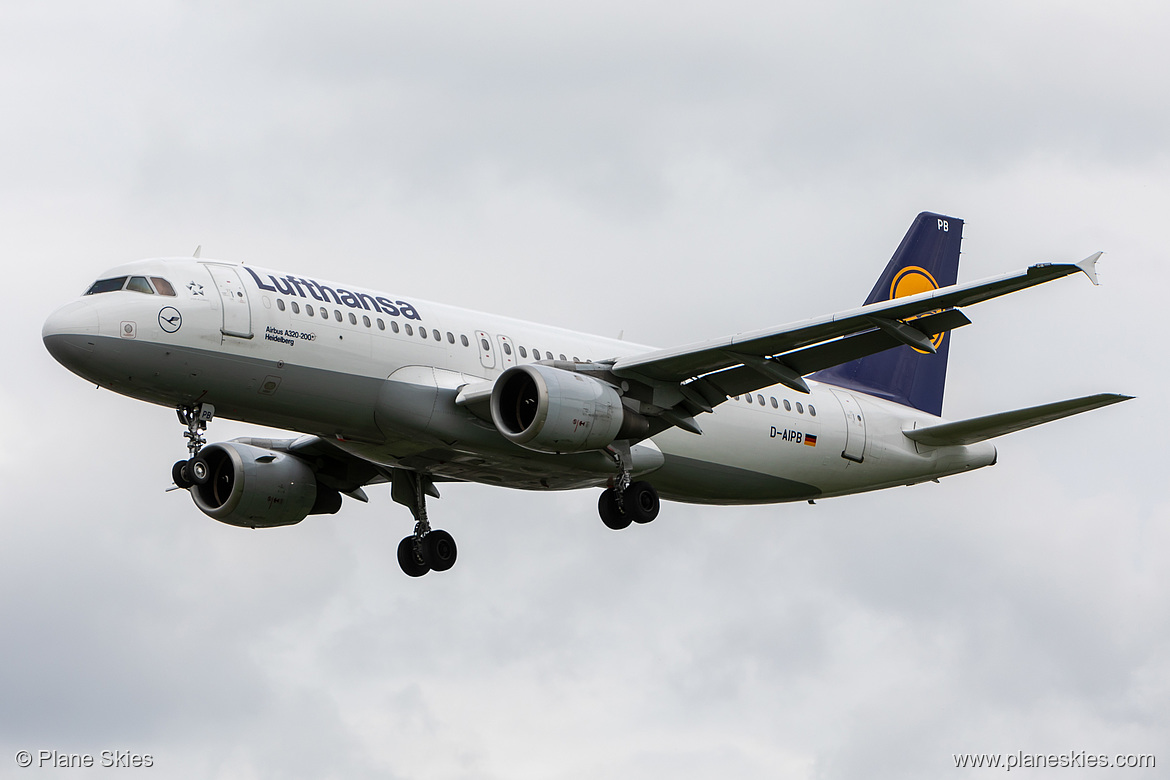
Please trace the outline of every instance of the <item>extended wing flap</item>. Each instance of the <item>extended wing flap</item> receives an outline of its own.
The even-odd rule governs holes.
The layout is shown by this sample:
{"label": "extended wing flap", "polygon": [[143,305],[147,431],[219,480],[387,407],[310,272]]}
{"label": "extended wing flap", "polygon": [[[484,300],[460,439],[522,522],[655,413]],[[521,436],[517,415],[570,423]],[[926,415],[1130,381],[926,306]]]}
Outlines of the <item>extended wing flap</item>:
{"label": "extended wing flap", "polygon": [[974,418],[903,431],[907,437],[921,444],[933,446],[968,445],[1034,426],[1130,399],[1132,396],[1104,393]]}
{"label": "extended wing flap", "polygon": [[[783,356],[784,361],[800,374],[805,375],[902,345],[904,340],[885,330],[873,330],[801,349]],[[970,320],[958,309],[950,309],[911,321],[912,327],[929,337],[970,324]]]}
{"label": "extended wing flap", "polygon": [[[798,375],[807,375],[831,366],[844,363],[902,345],[904,341],[884,330],[872,330],[787,353],[777,358]],[[776,379],[762,374],[748,364],[707,375],[700,380],[716,387],[728,396],[735,396],[777,383]],[[926,316],[912,321],[913,327],[929,336],[970,324],[970,320],[960,311],[952,309]]]}

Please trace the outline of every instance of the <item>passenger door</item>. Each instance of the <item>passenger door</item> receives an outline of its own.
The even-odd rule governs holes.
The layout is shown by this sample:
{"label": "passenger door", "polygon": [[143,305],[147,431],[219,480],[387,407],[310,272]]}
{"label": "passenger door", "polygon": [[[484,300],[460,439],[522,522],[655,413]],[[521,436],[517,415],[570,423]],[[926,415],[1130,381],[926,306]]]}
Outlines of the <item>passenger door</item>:
{"label": "passenger door", "polygon": [[236,268],[230,265],[203,263],[213,278],[219,294],[223,310],[223,321],[221,332],[226,335],[249,339],[253,337],[250,312],[249,298]]}
{"label": "passenger door", "polygon": [[833,393],[841,405],[845,419],[846,441],[844,449],[841,453],[842,457],[859,463],[863,461],[866,442],[866,427],[860,406],[856,400],[850,393],[834,389]]}

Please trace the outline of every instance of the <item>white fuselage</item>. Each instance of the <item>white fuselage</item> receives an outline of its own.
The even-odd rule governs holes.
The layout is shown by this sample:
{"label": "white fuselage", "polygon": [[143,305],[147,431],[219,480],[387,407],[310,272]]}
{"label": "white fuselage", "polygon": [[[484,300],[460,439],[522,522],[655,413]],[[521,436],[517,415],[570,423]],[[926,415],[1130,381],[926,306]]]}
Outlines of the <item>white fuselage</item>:
{"label": "white fuselage", "polygon": [[[145,260],[111,269],[103,277],[137,276],[166,278],[175,296],[125,290],[84,296],[60,309],[45,323],[44,339],[56,358],[83,377],[122,394],[168,406],[209,401],[220,416],[322,436],[352,454],[385,466],[402,466],[442,477],[531,489],[562,489],[604,485],[613,475],[612,460],[598,451],[559,456],[529,450],[505,440],[492,424],[453,402],[460,388],[493,379],[510,366],[539,361],[591,362],[646,352],[645,346],[259,268],[191,259]],[[701,436],[674,427],[642,443],[635,454],[635,471],[653,482],[665,499],[726,504],[807,500],[924,481],[995,463],[995,448],[989,444],[943,447],[916,446],[902,431],[939,422],[933,415],[856,392],[810,381],[811,394],[801,394],[779,385],[729,400],[700,418]]]}

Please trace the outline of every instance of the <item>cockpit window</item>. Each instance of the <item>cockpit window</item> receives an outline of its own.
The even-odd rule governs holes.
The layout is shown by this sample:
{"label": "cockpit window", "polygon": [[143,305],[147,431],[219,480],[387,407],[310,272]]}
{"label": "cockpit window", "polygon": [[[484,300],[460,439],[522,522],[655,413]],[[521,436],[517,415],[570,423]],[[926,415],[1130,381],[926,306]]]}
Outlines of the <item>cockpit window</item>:
{"label": "cockpit window", "polygon": [[165,279],[158,277],[151,277],[151,281],[153,284],[156,291],[161,295],[175,297],[176,295],[175,291],[171,284]]}
{"label": "cockpit window", "polygon": [[126,276],[116,278],[100,280],[96,281],[87,291],[84,295],[90,295],[120,290],[122,289],[127,279]]}
{"label": "cockpit window", "polygon": [[127,290],[148,294],[155,294],[145,276],[132,276],[126,287]]}

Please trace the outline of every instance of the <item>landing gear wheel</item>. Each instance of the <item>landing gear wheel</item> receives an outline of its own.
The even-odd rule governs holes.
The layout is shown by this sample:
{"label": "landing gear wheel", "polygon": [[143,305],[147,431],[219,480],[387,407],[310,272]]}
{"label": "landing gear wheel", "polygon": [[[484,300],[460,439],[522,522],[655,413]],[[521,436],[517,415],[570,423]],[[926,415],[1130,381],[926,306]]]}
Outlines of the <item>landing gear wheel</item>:
{"label": "landing gear wheel", "polygon": [[448,532],[441,530],[433,530],[423,537],[422,546],[425,556],[432,570],[437,571],[446,571],[454,565],[457,555],[457,547],[453,538]]}
{"label": "landing gear wheel", "polygon": [[660,508],[660,501],[656,490],[649,482],[639,481],[631,484],[626,490],[623,496],[623,501],[627,516],[637,523],[642,524],[649,523],[658,516]]}
{"label": "landing gear wheel", "polygon": [[194,485],[194,483],[189,474],[188,461],[184,460],[180,460],[175,463],[172,468],[172,478],[175,485],[181,489],[188,489]]}
{"label": "landing gear wheel", "polygon": [[212,475],[210,465],[204,457],[200,456],[196,456],[187,462],[187,473],[193,483],[201,486],[207,484],[211,479]]}
{"label": "landing gear wheel", "polygon": [[412,577],[420,577],[426,574],[431,568],[427,563],[420,561],[416,549],[416,537],[408,536],[401,541],[398,547],[397,554],[400,566],[405,574]]}
{"label": "landing gear wheel", "polygon": [[628,513],[622,513],[618,507],[615,490],[607,489],[601,493],[598,503],[598,511],[602,521],[608,528],[615,530],[621,530],[631,525],[632,519]]}

